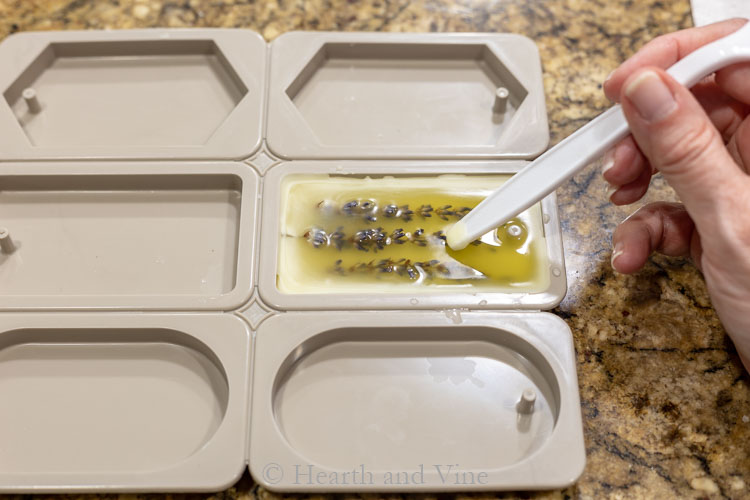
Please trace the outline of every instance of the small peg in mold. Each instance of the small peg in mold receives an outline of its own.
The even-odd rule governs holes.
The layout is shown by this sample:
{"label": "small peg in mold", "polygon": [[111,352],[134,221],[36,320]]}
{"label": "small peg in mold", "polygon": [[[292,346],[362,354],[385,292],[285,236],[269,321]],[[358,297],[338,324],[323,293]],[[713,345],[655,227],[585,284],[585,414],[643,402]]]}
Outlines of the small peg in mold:
{"label": "small peg in mold", "polygon": [[521,397],[516,406],[518,412],[522,414],[530,414],[533,412],[536,399],[536,394],[534,390],[527,388],[522,393]]}
{"label": "small peg in mold", "polygon": [[29,87],[22,91],[22,96],[26,103],[30,112],[35,114],[41,112],[41,105],[37,96],[36,92],[33,88]]}
{"label": "small peg in mold", "polygon": [[0,228],[0,249],[3,253],[8,254],[12,254],[16,249],[16,247],[10,236],[9,231],[5,228]]}
{"label": "small peg in mold", "polygon": [[495,98],[493,108],[493,113],[505,113],[507,106],[507,102],[509,98],[509,92],[507,88],[503,87],[498,87],[495,92]]}

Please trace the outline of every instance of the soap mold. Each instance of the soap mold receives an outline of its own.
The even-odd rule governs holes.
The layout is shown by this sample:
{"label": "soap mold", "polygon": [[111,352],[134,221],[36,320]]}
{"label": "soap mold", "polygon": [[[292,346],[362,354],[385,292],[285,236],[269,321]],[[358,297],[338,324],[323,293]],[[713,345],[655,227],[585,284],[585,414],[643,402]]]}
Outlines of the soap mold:
{"label": "soap mold", "polygon": [[3,91],[0,133],[6,138],[0,145],[0,155],[5,159],[75,159],[79,158],[188,159],[240,159],[251,155],[260,145],[266,65],[266,46],[260,36],[247,30],[202,29],[198,30],[140,30],[105,32],[79,31],[44,33],[22,33],[9,37],[0,47],[0,87]]}
{"label": "soap mold", "polygon": [[[433,313],[399,311],[385,315],[377,313],[296,312],[275,316],[258,327],[255,354],[255,378],[251,430],[250,471],[265,487],[293,491],[329,491],[333,483],[339,491],[405,490],[404,483],[389,482],[389,474],[418,474],[422,481],[407,488],[428,491],[510,488],[554,488],[572,483],[582,471],[585,460],[581,446],[581,420],[573,349],[566,336],[568,329],[562,320],[546,313],[463,313],[459,324]],[[534,413],[521,415],[516,408],[518,397],[524,389],[538,393]],[[446,463],[472,475],[448,479],[435,468]],[[366,470],[364,481],[354,482],[351,470]],[[267,463],[279,466],[270,476]],[[350,484],[339,484],[348,471]],[[319,406],[313,416],[308,412],[312,404]]]}
{"label": "soap mold", "polygon": [[7,492],[44,491],[98,491],[214,490],[230,486],[244,469],[247,426],[249,328],[237,316],[212,314],[131,314],[65,313],[31,314],[4,314],[0,323],[0,394],[4,402],[0,411],[2,449],[0,453],[0,489]]}
{"label": "soap mold", "polygon": [[241,164],[228,162],[194,163],[128,163],[78,162],[64,165],[49,163],[0,163],[0,205],[5,205],[1,223],[19,249],[11,254],[0,254],[0,278],[2,282],[0,309],[54,308],[90,308],[204,310],[227,310],[240,307],[252,294],[258,179],[253,170]]}
{"label": "soap mold", "polygon": [[532,158],[545,149],[549,139],[538,52],[532,42],[523,36],[508,34],[437,34],[289,33],[281,36],[272,43],[267,138],[269,149],[282,158],[293,159],[370,158]]}
{"label": "soap mold", "polygon": [[[555,306],[565,294],[565,268],[554,194],[541,203],[550,278],[549,289],[536,293],[461,293],[361,294],[350,297],[284,295],[275,286],[280,181],[287,175],[410,176],[511,174],[544,149],[549,139],[538,54],[531,40],[513,34],[460,34],[290,33],[267,45],[253,31],[218,29],[21,33],[0,43],[0,342],[0,441],[0,492],[209,491],[229,487],[248,465],[255,480],[268,488],[285,491],[450,491],[551,488],[572,484],[583,470],[585,459],[572,337],[564,321],[540,310]],[[372,484],[344,484],[330,479],[358,467],[372,474]],[[442,462],[456,464],[463,477],[445,480],[434,467]],[[323,472],[322,481],[294,481],[296,470]],[[423,481],[387,481],[387,472]]]}
{"label": "soap mold", "polygon": [[363,293],[287,293],[280,291],[277,284],[278,255],[281,209],[281,187],[285,178],[299,174],[342,175],[363,177],[440,175],[450,173],[459,173],[463,175],[512,174],[525,165],[523,161],[508,161],[501,164],[484,162],[441,162],[391,161],[387,163],[370,161],[293,161],[274,168],[264,177],[264,205],[269,208],[263,211],[258,289],[265,303],[282,310],[327,310],[334,302],[337,309],[496,309],[500,308],[523,309],[553,308],[564,298],[566,287],[562,242],[554,193],[541,202],[543,230],[545,234],[547,259],[549,264],[549,285],[543,290],[536,292],[521,291],[515,292],[485,290],[432,292],[367,294]]}

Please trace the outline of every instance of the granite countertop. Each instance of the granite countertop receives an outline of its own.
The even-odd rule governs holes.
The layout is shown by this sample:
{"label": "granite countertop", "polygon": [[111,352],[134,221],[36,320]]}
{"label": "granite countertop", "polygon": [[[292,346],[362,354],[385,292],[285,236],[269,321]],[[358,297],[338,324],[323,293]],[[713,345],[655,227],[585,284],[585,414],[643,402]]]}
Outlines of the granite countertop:
{"label": "granite countertop", "polygon": [[[569,293],[556,312],[567,321],[574,334],[588,464],[578,483],[563,491],[506,495],[527,498],[721,497],[742,498],[750,496],[750,398],[748,379],[711,306],[702,278],[690,262],[654,256],[641,273],[631,277],[614,274],[610,266],[610,238],[614,227],[636,207],[617,208],[604,201],[606,187],[596,166],[591,166],[558,191],[568,270]],[[251,28],[270,40],[288,30],[466,31],[517,32],[534,39],[541,53],[553,144],[569,134],[609,106],[599,85],[615,66],[654,36],[691,25],[689,1],[635,0],[381,0],[338,2],[323,0],[272,1],[188,0],[174,1],[0,0],[0,37],[23,30],[206,26]],[[236,486],[219,495],[228,498],[247,497],[271,500],[281,497],[255,486],[247,473]],[[657,177],[647,199],[673,199],[673,192]],[[435,495],[408,495],[428,499]]]}

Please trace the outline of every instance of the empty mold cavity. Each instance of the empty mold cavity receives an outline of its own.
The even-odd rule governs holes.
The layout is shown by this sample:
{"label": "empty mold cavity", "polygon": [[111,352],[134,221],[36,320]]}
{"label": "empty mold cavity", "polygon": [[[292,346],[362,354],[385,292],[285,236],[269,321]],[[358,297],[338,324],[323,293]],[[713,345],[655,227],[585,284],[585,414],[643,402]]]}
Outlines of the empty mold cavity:
{"label": "empty mold cavity", "polygon": [[[327,331],[307,340],[289,355],[277,374],[273,394],[275,419],[291,447],[307,460],[327,468],[349,470],[356,464],[365,464],[369,470],[409,470],[420,464],[460,464],[461,468],[493,469],[517,463],[532,454],[544,444],[553,431],[560,410],[560,389],[552,368],[543,355],[529,343],[513,334],[486,327],[466,326],[459,328],[346,328]],[[529,408],[530,393],[534,399]]]}
{"label": "empty mold cavity", "polygon": [[13,239],[13,253],[0,252],[0,296],[147,295],[182,295],[213,296],[229,292],[235,287],[242,184],[240,177],[228,174],[176,175],[148,175],[0,176],[0,208],[2,229]]}
{"label": "empty mold cavity", "polygon": [[105,146],[197,146],[205,143],[248,91],[215,43],[207,40],[133,40],[127,41],[55,42],[49,44],[3,94],[32,145],[44,147]]}
{"label": "empty mold cavity", "polygon": [[489,146],[497,144],[511,118],[527,94],[527,90],[485,44],[439,44],[325,43],[287,89],[287,94],[323,145],[337,146]]}
{"label": "empty mold cavity", "polygon": [[132,328],[105,330],[85,329],[20,329],[4,333],[0,340],[0,469],[5,473],[110,473],[153,471],[175,465],[193,454],[208,442],[221,424],[228,403],[228,383],[221,364],[208,347],[183,333],[164,329]]}

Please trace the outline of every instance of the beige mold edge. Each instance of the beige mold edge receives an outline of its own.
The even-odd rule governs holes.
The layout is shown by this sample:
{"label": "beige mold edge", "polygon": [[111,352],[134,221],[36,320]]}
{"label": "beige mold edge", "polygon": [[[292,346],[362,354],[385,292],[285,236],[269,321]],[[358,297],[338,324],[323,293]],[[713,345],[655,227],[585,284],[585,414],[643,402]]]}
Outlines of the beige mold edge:
{"label": "beige mold edge", "polygon": [[[434,158],[445,159],[530,159],[544,151],[549,139],[539,54],[535,44],[528,38],[514,34],[413,34],[294,32],[284,34],[271,43],[271,53],[266,134],[269,149],[277,156],[288,159],[362,159],[375,158],[408,159]],[[347,116],[368,116],[357,123],[347,122]],[[454,85],[456,81],[472,88],[471,93]],[[398,93],[390,89],[397,84],[403,86]]]}
{"label": "beige mold edge", "polygon": [[3,448],[0,452],[0,492],[165,491],[216,491],[233,485],[245,467],[249,387],[250,331],[238,317],[216,314],[102,314],[96,313],[3,314],[0,334],[0,391],[4,404],[0,414]]}
{"label": "beige mold edge", "polygon": [[[256,334],[251,432],[250,469],[253,477],[265,487],[280,491],[439,491],[541,489],[571,485],[583,472],[585,457],[572,336],[565,322],[550,313],[464,312],[460,326],[434,312],[401,312],[388,313],[296,312],[275,316],[262,324]],[[300,407],[309,406],[308,397],[315,397],[316,413],[299,416]],[[536,398],[530,409],[519,402]],[[449,464],[454,464],[453,476],[446,471]],[[507,384],[497,384],[498,373]],[[440,473],[435,467],[446,464]]]}
{"label": "beige mold edge", "polygon": [[136,162],[79,162],[75,163],[0,163],[0,179],[4,180],[0,198],[8,202],[2,224],[13,240],[15,252],[0,252],[0,277],[4,284],[0,310],[128,309],[133,310],[235,310],[247,302],[253,291],[259,178],[251,167],[242,163]]}
{"label": "beige mold edge", "polygon": [[331,161],[302,161],[285,163],[272,167],[264,178],[263,199],[266,209],[262,212],[258,290],[264,302],[279,310],[305,310],[440,309],[452,314],[467,309],[551,309],[562,300],[566,291],[566,277],[558,215],[554,193],[541,201],[542,219],[549,265],[550,283],[547,289],[537,293],[512,293],[479,291],[470,293],[452,292],[367,294],[363,293],[282,293],[277,287],[278,252],[281,211],[272,209],[280,204],[282,183],[285,176],[299,174],[318,174],[364,176],[408,176],[452,174],[512,174],[527,164],[523,161],[473,162],[420,162],[398,161],[377,162],[373,161]]}
{"label": "beige mold edge", "polygon": [[[267,45],[256,32],[237,29],[148,29],[142,30],[28,32],[12,35],[0,44],[0,87],[3,91],[0,113],[0,132],[4,138],[0,153],[4,160],[125,159],[243,159],[251,156],[261,144],[264,117],[267,56]],[[142,84],[123,94],[122,86],[116,88],[119,95],[110,95],[114,73],[125,70],[137,75]],[[85,87],[76,84],[76,78],[87,83]]]}

